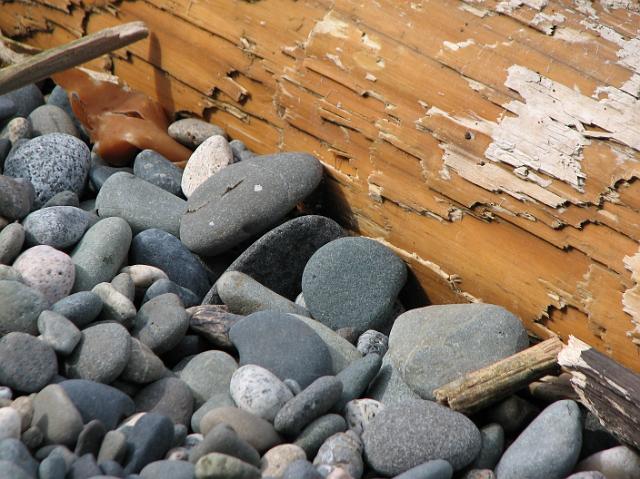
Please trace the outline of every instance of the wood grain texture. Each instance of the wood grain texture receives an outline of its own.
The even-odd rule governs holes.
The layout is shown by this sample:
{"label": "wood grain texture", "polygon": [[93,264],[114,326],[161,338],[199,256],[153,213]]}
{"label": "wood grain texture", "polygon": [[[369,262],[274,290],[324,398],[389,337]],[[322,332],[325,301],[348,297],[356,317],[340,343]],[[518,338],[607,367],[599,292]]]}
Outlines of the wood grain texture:
{"label": "wood grain texture", "polygon": [[254,2],[235,0],[151,0],[83,2],[76,0],[0,1],[0,28],[6,33],[43,48],[122,22],[144,20],[151,31],[150,37],[91,65],[105,68],[159,100],[168,111],[190,111],[224,127],[232,138],[239,138],[255,151],[302,150],[318,155],[326,167],[330,208],[348,229],[387,243],[405,259],[433,303],[479,301],[500,304],[521,317],[531,333],[546,339],[553,331],[565,340],[571,333],[630,368],[640,371],[640,181],[640,14],[633,1],[621,9],[599,0],[554,0],[530,2],[490,0],[435,0],[358,2],[354,0],[265,0]]}

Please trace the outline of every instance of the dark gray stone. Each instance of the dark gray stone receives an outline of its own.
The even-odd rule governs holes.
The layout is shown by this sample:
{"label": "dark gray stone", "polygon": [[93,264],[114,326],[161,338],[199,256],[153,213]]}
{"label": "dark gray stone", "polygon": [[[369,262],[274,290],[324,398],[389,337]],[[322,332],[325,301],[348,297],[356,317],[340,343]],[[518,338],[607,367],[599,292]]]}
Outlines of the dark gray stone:
{"label": "dark gray stone", "polygon": [[28,334],[20,332],[12,332],[0,338],[0,383],[13,389],[27,393],[38,392],[49,383],[57,372],[58,365],[54,350],[47,344]]}
{"label": "dark gray stone", "polygon": [[238,436],[238,434],[228,424],[219,424],[208,432],[201,442],[191,450],[189,457],[189,461],[194,464],[203,456],[212,452],[216,452],[233,456],[256,467],[260,467],[260,455],[254,447]]}
{"label": "dark gray stone", "polygon": [[23,226],[19,223],[12,223],[4,227],[0,232],[0,264],[6,265],[10,265],[21,252],[24,242],[25,235]]}
{"label": "dark gray stone", "polygon": [[479,454],[470,467],[476,469],[494,469],[504,451],[504,445],[505,441],[503,428],[498,423],[492,423],[480,429],[482,437],[482,446]]}
{"label": "dark gray stone", "polygon": [[85,379],[106,384],[113,382],[122,372],[126,366],[130,356],[130,336],[128,332],[122,325],[115,323],[106,323],[90,326],[82,331],[82,337],[75,350],[65,361],[65,369],[68,377],[73,378]]}
{"label": "dark gray stone", "polygon": [[11,118],[17,113],[18,109],[16,104],[11,97],[4,95],[0,96],[0,124],[5,120]]}
{"label": "dark gray stone", "polygon": [[[26,472],[30,478],[36,477],[37,474],[38,464],[33,458],[24,444],[18,440],[13,438],[8,438],[0,441],[0,461],[7,461],[11,462]],[[5,476],[12,479],[14,479],[14,476]]]}
{"label": "dark gray stone", "polygon": [[[295,218],[280,225],[265,234],[250,246],[228,267],[226,271],[238,271],[248,275],[266,287],[290,300],[294,300],[301,290],[302,275],[306,264],[315,251],[327,243],[340,237],[344,236],[344,231],[336,222],[326,217],[314,215],[309,215]],[[213,303],[218,302],[216,284],[207,295],[204,302]]]}
{"label": "dark gray stone", "polygon": [[108,478],[102,476],[98,476],[98,478],[93,478],[96,479],[100,478],[105,479],[109,479],[120,478],[124,477],[124,471],[121,465],[117,461],[109,460],[98,463],[101,470]]}
{"label": "dark gray stone", "polygon": [[0,173],[3,170],[5,161],[11,149],[12,145],[11,141],[7,138],[0,138]]}
{"label": "dark gray stone", "polygon": [[59,133],[52,133],[32,139],[15,153],[9,156],[5,163],[5,175],[29,179],[35,190],[35,206],[40,207],[57,193],[67,190],[72,191],[81,196],[86,183],[89,171],[89,161],[90,151],[84,142],[70,135]]}
{"label": "dark gray stone", "polygon": [[392,362],[410,388],[425,399],[433,399],[433,390],[467,373],[491,364],[520,351],[529,345],[528,336],[520,320],[502,307],[488,304],[452,304],[425,307],[408,311],[399,316],[394,323],[389,339],[389,355]]}
{"label": "dark gray stone", "polygon": [[340,398],[342,393],[342,382],[334,376],[325,376],[317,379],[285,404],[275,417],[274,424],[276,431],[289,436],[296,436],[306,426],[312,421],[318,417],[329,411]]}
{"label": "dark gray stone", "polygon": [[394,303],[398,294],[404,285],[407,275],[406,267],[403,261],[387,247],[373,240],[361,237],[339,238],[321,247],[311,258],[305,267],[302,279],[302,288],[306,305],[314,318],[335,330],[347,327],[354,328],[357,334],[369,329],[381,330],[386,327],[392,317]]}
{"label": "dark gray stone", "polygon": [[378,413],[369,424],[362,435],[365,457],[368,463],[376,472],[387,475],[397,475],[430,460],[443,459],[449,462],[456,471],[470,464],[479,453],[481,446],[481,434],[475,425],[463,415],[433,402],[421,400],[415,400],[387,407]]}
{"label": "dark gray stone", "polygon": [[8,98],[14,103],[17,109],[15,115],[18,116],[26,117],[35,109],[44,103],[44,98],[38,87],[34,84],[30,84],[5,94],[0,98]]}
{"label": "dark gray stone", "polygon": [[68,479],[90,479],[103,474],[97,464],[95,458],[92,454],[85,454],[85,455],[77,458],[70,466],[66,477]]}
{"label": "dark gray stone", "polygon": [[81,457],[87,454],[91,454],[93,457],[97,457],[102,442],[107,431],[102,423],[98,420],[92,420],[85,425],[78,437],[74,452],[77,456]]}
{"label": "dark gray stone", "polygon": [[138,234],[134,237],[131,245],[130,258],[131,264],[145,264],[157,267],[164,271],[173,282],[192,291],[201,298],[206,293],[210,285],[206,271],[199,259],[194,255],[175,237],[159,229],[149,229]]}
{"label": "dark gray stone", "polygon": [[181,185],[182,175],[182,170],[162,155],[152,150],[147,149],[140,152],[136,157],[134,162],[133,171],[134,175],[165,190],[174,195],[178,196],[182,195]]}
{"label": "dark gray stone", "polygon": [[343,385],[341,397],[334,406],[335,411],[341,412],[349,401],[362,397],[362,395],[367,389],[369,385],[378,373],[382,364],[382,360],[380,356],[376,354],[369,354],[357,360],[356,360],[336,375]]}
{"label": "dark gray stone", "polygon": [[89,174],[90,182],[93,189],[96,193],[100,191],[105,182],[113,175],[120,172],[131,174],[133,174],[133,169],[129,167],[113,167],[104,162],[98,154],[94,151],[91,152],[91,168]]}
{"label": "dark gray stone", "polygon": [[78,327],[81,328],[93,322],[99,315],[103,307],[103,303],[100,297],[92,291],[82,291],[70,295],[55,303],[51,308],[51,310],[65,317]]}
{"label": "dark gray stone", "polygon": [[322,376],[331,375],[333,371],[331,355],[326,345],[318,335],[302,321],[290,315],[266,311],[249,315],[234,325],[231,329],[229,334],[232,342],[239,352],[240,358],[240,365],[251,364],[256,364],[269,370],[281,379],[293,378],[304,388],[316,379]]}
{"label": "dark gray stone", "polygon": [[50,384],[39,392],[35,397],[33,403],[34,410],[32,424],[40,429],[43,434],[43,441],[45,445],[52,444],[60,444],[71,447],[74,445],[83,427],[82,417],[77,409],[63,388],[57,384]]}
{"label": "dark gray stone", "polygon": [[316,469],[314,465],[309,462],[305,460],[296,460],[287,466],[283,474],[282,479],[323,479],[323,477]]}
{"label": "dark gray stone", "polygon": [[32,125],[33,133],[33,137],[53,133],[64,133],[76,137],[80,137],[79,133],[73,121],[63,109],[55,105],[47,104],[38,107],[31,112],[28,117]]}
{"label": "dark gray stone", "polygon": [[212,124],[200,119],[194,118],[185,118],[173,122],[168,128],[168,134],[177,141],[191,149],[197,148],[203,141],[212,136],[217,135],[225,136],[224,130],[216,125]]}
{"label": "dark gray stone", "polygon": [[229,395],[229,389],[231,378],[238,366],[234,358],[225,352],[212,350],[203,352],[191,358],[185,366],[178,373],[179,378],[185,382],[193,393],[195,403],[195,407],[199,407],[210,398],[219,394],[224,394]]}
{"label": "dark gray stone", "polygon": [[163,460],[150,463],[141,470],[140,475],[142,479],[194,479],[195,475],[195,466],[189,462],[170,460]]}
{"label": "dark gray stone", "polygon": [[326,439],[336,434],[347,430],[347,425],[344,418],[340,415],[334,414],[327,414],[317,418],[306,426],[297,437],[294,444],[302,448],[306,453],[308,458],[313,458]]}
{"label": "dark gray stone", "polygon": [[142,305],[137,314],[133,324],[132,335],[146,345],[157,354],[161,354],[167,352],[177,345],[184,336],[189,326],[189,319],[185,309],[179,297],[171,292],[156,297]]}
{"label": "dark gray stone", "polygon": [[600,423],[597,417],[588,411],[585,417],[583,435],[583,441],[581,453],[581,458],[584,458],[600,451],[613,448],[620,445],[620,442],[608,431]]}
{"label": "dark gray stone", "polygon": [[147,346],[138,339],[131,337],[131,345],[130,358],[121,376],[121,380],[132,382],[138,384],[147,384],[165,377],[169,373],[161,359]]}
{"label": "dark gray stone", "polygon": [[0,216],[8,220],[19,220],[28,215],[32,208],[35,200],[35,191],[34,187],[29,179],[21,178],[13,178],[11,175],[7,176],[0,175]]}
{"label": "dark gray stone", "polygon": [[168,417],[176,424],[181,424],[188,425],[193,411],[194,402],[192,393],[186,383],[180,379],[169,377],[155,381],[138,392],[134,399],[137,412],[150,412],[164,415]]}
{"label": "dark gray stone", "polygon": [[90,290],[99,283],[111,281],[117,273],[127,256],[132,237],[131,227],[121,218],[108,218],[99,221],[86,232],[82,239],[76,246],[70,255],[76,267],[76,274],[73,292]]}
{"label": "dark gray stone", "polygon": [[38,335],[37,320],[41,312],[48,307],[48,302],[42,293],[19,282],[15,281],[2,280],[0,283],[0,315],[0,336],[5,335],[11,332],[22,332],[34,335]]}
{"label": "dark gray stone", "polygon": [[27,245],[31,246],[36,245],[48,245],[60,249],[67,248],[76,244],[82,237],[85,232],[92,222],[93,219],[90,214],[79,208],[68,206],[54,206],[40,209],[29,214],[24,220],[23,224],[25,231],[25,237]]}
{"label": "dark gray stone", "polygon": [[82,337],[80,330],[70,321],[66,318],[58,313],[46,310],[41,313],[38,319],[38,329],[41,335],[41,339],[52,347],[57,352],[63,355],[70,355]]}
{"label": "dark gray stone", "polygon": [[[44,204],[43,208],[58,206],[70,206],[78,208],[80,204],[80,202],[77,194],[71,191],[65,190],[55,195]],[[94,219],[97,220],[97,217]]]}
{"label": "dark gray stone", "polygon": [[130,453],[124,463],[124,471],[126,474],[137,473],[149,463],[162,459],[167,451],[172,447],[174,430],[173,422],[168,417],[154,413],[147,413],[142,416],[129,431],[125,432]]}
{"label": "dark gray stone", "polygon": [[518,437],[507,449],[496,466],[496,475],[501,478],[520,477],[526,477],[532,479],[560,479],[565,477],[572,471],[578,460],[582,443],[582,415],[577,403],[571,400],[563,400],[554,403],[546,408]]}
{"label": "dark gray stone", "polygon": [[451,479],[453,476],[453,468],[446,460],[436,459],[425,463],[415,467],[395,477],[394,479]]}
{"label": "dark gray stone", "polygon": [[315,189],[321,180],[322,170],[320,162],[311,155],[299,153],[283,153],[258,157],[228,166],[201,184],[189,198],[186,211],[181,220],[180,229],[180,238],[191,251],[206,256],[213,256],[224,252],[257,234],[261,233],[273,226],[281,219],[299,202]]}
{"label": "dark gray stone", "polygon": [[142,302],[143,304],[160,295],[171,293],[178,295],[184,305],[185,309],[200,304],[200,299],[194,292],[187,288],[183,287],[168,279],[161,279],[154,282],[145,292]]}
{"label": "dark gray stone", "polygon": [[482,412],[482,418],[487,421],[500,424],[507,435],[518,433],[524,429],[540,412],[539,408],[521,397],[514,395],[495,405],[489,407]]}
{"label": "dark gray stone", "polygon": [[158,228],[179,237],[180,219],[187,207],[187,202],[155,185],[128,173],[119,172],[112,175],[105,181],[96,198],[96,205],[99,217],[108,217],[117,216],[127,220],[135,234],[147,229]]}

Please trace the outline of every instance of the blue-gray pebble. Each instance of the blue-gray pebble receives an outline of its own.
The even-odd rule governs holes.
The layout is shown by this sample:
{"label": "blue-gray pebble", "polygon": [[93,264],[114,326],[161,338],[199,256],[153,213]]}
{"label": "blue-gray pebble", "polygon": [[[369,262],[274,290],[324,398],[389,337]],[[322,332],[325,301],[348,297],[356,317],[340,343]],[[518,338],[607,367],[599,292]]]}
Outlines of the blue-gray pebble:
{"label": "blue-gray pebble", "polygon": [[34,335],[38,335],[37,324],[37,320],[41,312],[49,306],[48,302],[41,292],[17,281],[3,280],[0,283],[0,337],[12,332],[22,332]]}
{"label": "blue-gray pebble", "polygon": [[73,246],[80,240],[87,229],[90,225],[93,219],[91,214],[79,208],[70,206],[53,206],[40,209],[31,213],[24,219],[23,224],[25,231],[25,239],[28,246],[41,245],[47,245],[59,249],[64,249]]}
{"label": "blue-gray pebble", "polygon": [[451,465],[446,460],[436,459],[425,463],[415,467],[395,477],[394,479],[451,479],[454,471]]}
{"label": "blue-gray pebble", "polygon": [[161,279],[154,282],[145,292],[142,302],[142,305],[157,296],[168,293],[173,293],[179,296],[183,303],[185,308],[188,308],[200,304],[200,300],[198,296],[189,289],[181,286],[168,279]]}
{"label": "blue-gray pebble", "polygon": [[38,87],[34,84],[30,84],[5,94],[0,98],[8,98],[13,102],[17,109],[15,116],[27,117],[33,110],[44,103],[44,98]]}
{"label": "blue-gray pebble", "polygon": [[133,173],[140,178],[149,182],[177,196],[182,196],[181,184],[183,171],[162,155],[150,149],[145,149],[138,154],[135,159],[133,169]]}
{"label": "blue-gray pebble", "polygon": [[68,296],[55,303],[52,307],[52,311],[57,312],[68,319],[78,327],[81,328],[94,321],[102,311],[103,303],[100,297],[95,293],[91,291],[82,291]]}

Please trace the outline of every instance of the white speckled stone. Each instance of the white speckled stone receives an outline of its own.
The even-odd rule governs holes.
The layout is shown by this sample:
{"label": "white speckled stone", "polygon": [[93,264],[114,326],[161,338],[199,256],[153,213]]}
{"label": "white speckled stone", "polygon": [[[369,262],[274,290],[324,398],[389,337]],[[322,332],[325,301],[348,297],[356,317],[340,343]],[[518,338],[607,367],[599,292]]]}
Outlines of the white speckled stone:
{"label": "white speckled stone", "polygon": [[373,399],[367,398],[352,400],[346,404],[344,413],[349,428],[358,434],[362,434],[367,425],[384,407],[382,403]]}
{"label": "white speckled stone", "polygon": [[233,399],[238,407],[272,422],[278,412],[286,402],[293,398],[293,394],[285,384],[276,376],[266,369],[256,365],[245,365],[234,372],[230,384],[230,391]]}
{"label": "white speckled stone", "polygon": [[196,149],[189,159],[183,173],[181,185],[185,197],[189,198],[194,190],[201,184],[216,173],[233,162],[233,153],[227,141],[223,136],[217,135],[208,138]]}
{"label": "white speckled stone", "polygon": [[32,136],[32,126],[29,119],[21,117],[16,117],[9,121],[0,133],[0,139],[5,138],[9,140],[13,143],[20,139],[30,139]]}
{"label": "white speckled stone", "polygon": [[20,273],[25,284],[41,292],[48,301],[52,304],[67,296],[71,291],[75,278],[75,267],[69,256],[65,253],[49,246],[39,245],[26,250],[17,258],[13,265],[14,269]]}

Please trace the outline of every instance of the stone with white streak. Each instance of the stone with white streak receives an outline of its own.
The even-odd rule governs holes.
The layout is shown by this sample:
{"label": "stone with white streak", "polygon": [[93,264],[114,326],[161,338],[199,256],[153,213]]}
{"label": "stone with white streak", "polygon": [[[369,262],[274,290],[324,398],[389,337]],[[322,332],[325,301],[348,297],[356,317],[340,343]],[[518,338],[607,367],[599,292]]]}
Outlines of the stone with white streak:
{"label": "stone with white streak", "polygon": [[285,384],[276,376],[266,369],[256,365],[245,365],[234,372],[230,384],[230,391],[233,399],[238,407],[272,422],[276,415],[286,402],[293,398],[293,394]]}
{"label": "stone with white streak", "polygon": [[181,185],[185,197],[189,198],[194,190],[202,183],[225,167],[233,162],[233,153],[226,139],[220,135],[215,135],[208,138],[201,143],[194,152],[189,159],[183,173]]}

